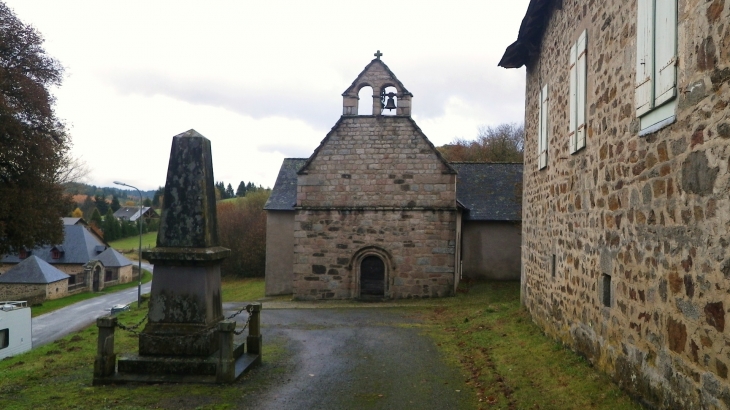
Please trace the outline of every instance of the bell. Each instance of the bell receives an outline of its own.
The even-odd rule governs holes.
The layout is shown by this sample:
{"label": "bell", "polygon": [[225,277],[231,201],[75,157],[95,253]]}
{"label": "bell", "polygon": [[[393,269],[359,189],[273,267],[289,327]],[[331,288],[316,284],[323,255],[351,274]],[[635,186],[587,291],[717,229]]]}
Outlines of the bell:
{"label": "bell", "polygon": [[395,102],[393,96],[394,98],[394,94],[393,93],[389,93],[388,96],[388,100],[384,108],[384,109],[391,110],[396,108]]}

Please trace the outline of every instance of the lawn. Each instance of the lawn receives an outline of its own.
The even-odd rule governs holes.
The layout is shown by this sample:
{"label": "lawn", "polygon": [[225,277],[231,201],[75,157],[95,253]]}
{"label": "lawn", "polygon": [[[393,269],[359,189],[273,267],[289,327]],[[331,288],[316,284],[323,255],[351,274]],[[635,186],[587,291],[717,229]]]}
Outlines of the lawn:
{"label": "lawn", "polygon": [[[543,335],[519,303],[519,283],[478,283],[464,289],[455,297],[422,301],[403,301],[400,308],[407,316],[419,319],[413,326],[432,338],[448,363],[461,369],[477,409],[636,409],[640,408],[607,377],[597,371],[577,355]],[[93,326],[58,341],[38,348],[19,356],[0,361],[0,401],[3,409],[24,409],[175,408],[224,409],[240,407],[248,393],[262,389],[284,377],[282,362],[288,353],[276,341],[264,340],[264,364],[253,370],[236,383],[229,385],[167,385],[91,386],[97,331]],[[263,279],[223,279],[223,301],[254,300],[263,296]],[[137,339],[125,331],[117,331],[116,352],[132,352],[137,350]],[[120,323],[136,324],[148,310],[144,303],[141,309],[135,307],[119,316]]]}
{"label": "lawn", "polygon": [[[39,305],[33,306],[31,308],[32,317],[38,316],[70,305],[84,300],[91,299],[100,295],[114,292],[138,286],[138,282],[134,280],[131,282],[117,285],[105,288],[99,292],[85,292],[58,299],[46,301]],[[152,274],[148,271],[143,269],[142,283],[146,283],[152,280]]]}
{"label": "lawn", "polygon": [[475,408],[484,409],[641,409],[640,405],[634,402],[609,379],[576,354],[545,336],[519,304],[519,283],[489,282],[462,288],[457,297],[435,300],[430,308],[415,308],[413,313],[424,321],[423,330],[436,341],[437,345],[452,362],[461,367],[468,385],[474,390]]}
{"label": "lawn", "polygon": [[[139,237],[140,236],[136,235],[109,242],[109,245],[113,248],[117,250],[132,250],[136,251],[139,247]],[[154,232],[149,232],[142,235],[142,248],[144,249],[156,247],[157,233],[156,231]]]}

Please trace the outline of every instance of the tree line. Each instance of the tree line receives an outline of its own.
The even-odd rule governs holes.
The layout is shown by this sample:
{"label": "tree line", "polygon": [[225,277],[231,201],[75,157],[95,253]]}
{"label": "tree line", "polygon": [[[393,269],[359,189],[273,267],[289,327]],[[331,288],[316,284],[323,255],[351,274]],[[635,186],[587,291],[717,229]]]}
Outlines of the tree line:
{"label": "tree line", "polygon": [[437,148],[446,159],[451,162],[511,162],[522,163],[524,152],[524,128],[523,124],[507,123],[494,126],[480,126],[475,140],[469,140],[462,138],[455,138],[451,144],[447,144]]}

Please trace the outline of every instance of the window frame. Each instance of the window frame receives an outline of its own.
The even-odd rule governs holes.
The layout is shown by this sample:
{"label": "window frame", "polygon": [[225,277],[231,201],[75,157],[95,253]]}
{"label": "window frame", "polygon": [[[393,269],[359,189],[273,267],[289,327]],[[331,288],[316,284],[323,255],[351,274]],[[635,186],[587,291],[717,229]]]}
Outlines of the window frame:
{"label": "window frame", "polygon": [[570,51],[569,72],[570,79],[569,126],[569,150],[572,155],[586,147],[586,143],[587,124],[586,117],[587,87],[587,30],[583,30],[576,41],[572,46]]}
{"label": "window frame", "polygon": [[539,118],[538,125],[538,171],[547,168],[548,154],[549,129],[548,124],[549,97],[548,92],[548,84],[544,84],[539,93],[539,110],[538,114]]}
{"label": "window frame", "polygon": [[640,135],[645,135],[656,131],[676,121],[678,44],[677,38],[678,26],[678,9],[677,0],[637,0],[637,27],[635,106],[636,117],[640,119]]}

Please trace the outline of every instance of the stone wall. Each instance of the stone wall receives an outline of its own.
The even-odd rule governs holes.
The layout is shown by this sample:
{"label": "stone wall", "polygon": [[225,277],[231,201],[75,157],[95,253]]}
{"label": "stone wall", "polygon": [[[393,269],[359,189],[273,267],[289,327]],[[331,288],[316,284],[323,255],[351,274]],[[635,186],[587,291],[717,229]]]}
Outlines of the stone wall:
{"label": "stone wall", "polygon": [[[571,346],[616,378],[622,386],[654,406],[665,408],[730,408],[728,377],[730,335],[724,321],[730,304],[729,208],[730,108],[730,15],[724,0],[705,1],[679,0],[678,51],[678,104],[676,122],[647,137],[640,137],[634,102],[636,55],[636,1],[592,1],[564,0],[561,9],[553,11],[543,39],[540,55],[527,66],[523,236],[523,299],[536,322],[552,336]],[[569,50],[584,29],[588,29],[587,139],[586,148],[571,156],[568,147]],[[537,140],[539,91],[546,82],[549,86],[549,156],[547,169],[537,170]]]}
{"label": "stone wall", "polygon": [[298,176],[297,205],[301,207],[406,207],[455,208],[455,173],[440,160],[434,148],[409,117],[358,116],[354,117],[343,117],[326,138],[305,169],[306,174]]}
{"label": "stone wall", "polygon": [[11,300],[20,301],[26,301],[31,305],[39,304],[46,300],[46,286],[42,284],[0,284],[0,300],[13,301]]}
{"label": "stone wall", "polygon": [[358,280],[359,264],[363,257],[372,254],[382,258],[386,265],[386,298],[439,297],[453,294],[456,211],[366,210],[360,211],[338,210],[325,211],[301,210],[295,214],[294,280],[293,285],[295,297],[299,299],[336,299],[355,298],[359,296]]}
{"label": "stone wall", "polygon": [[462,236],[462,272],[463,278],[497,280],[509,280],[516,281],[520,280],[520,263],[521,229],[520,224],[512,222],[474,221],[467,221],[463,223]]}
{"label": "stone wall", "polygon": [[457,212],[455,197],[455,172],[441,158],[433,146],[409,117],[358,116],[341,118],[305,166],[298,177],[297,206],[294,218],[294,234],[293,289],[295,297],[302,299],[345,298],[359,297],[360,262],[366,255],[377,255],[386,265],[385,296],[391,298],[426,297],[445,296],[453,293]]}
{"label": "stone wall", "polygon": [[56,282],[45,285],[46,295],[46,300],[51,300],[60,298],[68,296],[68,280],[64,279]]}

